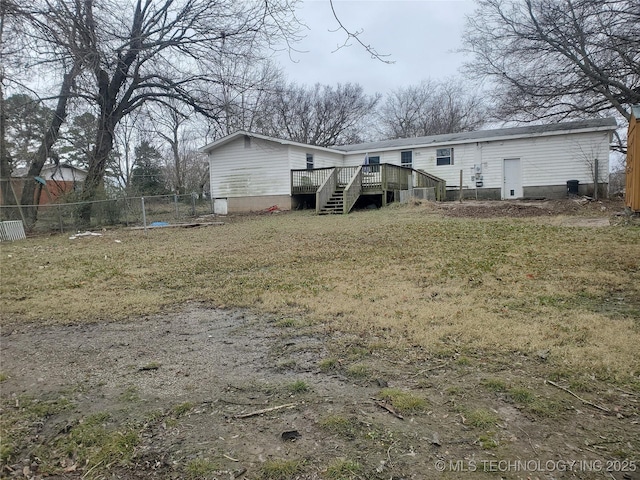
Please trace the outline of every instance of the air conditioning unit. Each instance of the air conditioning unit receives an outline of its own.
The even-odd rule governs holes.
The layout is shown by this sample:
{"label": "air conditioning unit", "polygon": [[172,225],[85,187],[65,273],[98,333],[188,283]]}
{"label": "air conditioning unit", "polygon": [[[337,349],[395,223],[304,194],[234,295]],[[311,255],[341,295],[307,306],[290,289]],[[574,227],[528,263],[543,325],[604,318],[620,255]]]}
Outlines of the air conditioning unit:
{"label": "air conditioning unit", "polygon": [[435,191],[435,187],[423,187],[419,188],[412,188],[412,194],[414,198],[430,201],[435,201],[436,199]]}

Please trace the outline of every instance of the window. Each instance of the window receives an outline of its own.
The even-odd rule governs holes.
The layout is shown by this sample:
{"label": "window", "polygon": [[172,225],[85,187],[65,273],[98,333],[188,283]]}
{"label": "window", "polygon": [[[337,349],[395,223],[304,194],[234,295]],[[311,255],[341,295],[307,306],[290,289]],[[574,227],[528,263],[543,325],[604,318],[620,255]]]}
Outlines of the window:
{"label": "window", "polygon": [[372,173],[375,172],[379,172],[380,170],[380,157],[378,156],[370,156],[369,159],[369,164],[370,166],[367,171]]}
{"label": "window", "polygon": [[306,168],[309,169],[313,169],[314,167],[314,165],[313,154],[307,153],[306,156]]}
{"label": "window", "polygon": [[412,168],[412,151],[402,151],[401,154],[401,166],[406,167]]}
{"label": "window", "polygon": [[436,165],[438,166],[449,165],[453,165],[454,163],[453,148],[441,148],[436,150]]}
{"label": "window", "polygon": [[244,138],[244,148],[246,149],[251,148],[251,138],[249,135],[245,135]]}

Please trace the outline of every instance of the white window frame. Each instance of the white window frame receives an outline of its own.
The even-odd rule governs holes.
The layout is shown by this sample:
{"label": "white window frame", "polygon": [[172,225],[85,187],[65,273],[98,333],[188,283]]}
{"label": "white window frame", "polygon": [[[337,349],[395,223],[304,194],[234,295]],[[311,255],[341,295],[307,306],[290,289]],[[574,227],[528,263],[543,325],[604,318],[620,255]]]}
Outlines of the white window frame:
{"label": "white window frame", "polygon": [[[436,148],[436,166],[447,166],[454,165],[454,147],[445,147],[441,148]],[[448,163],[440,163],[440,159],[448,159]],[[448,150],[448,154],[446,155],[441,154],[443,150]]]}
{"label": "white window frame", "polygon": [[[404,150],[406,151],[401,151],[401,162],[400,162],[402,167],[411,168],[413,168],[413,151],[411,150]],[[403,154],[408,154],[406,153],[410,154],[410,163],[408,164],[404,162],[403,158]]]}

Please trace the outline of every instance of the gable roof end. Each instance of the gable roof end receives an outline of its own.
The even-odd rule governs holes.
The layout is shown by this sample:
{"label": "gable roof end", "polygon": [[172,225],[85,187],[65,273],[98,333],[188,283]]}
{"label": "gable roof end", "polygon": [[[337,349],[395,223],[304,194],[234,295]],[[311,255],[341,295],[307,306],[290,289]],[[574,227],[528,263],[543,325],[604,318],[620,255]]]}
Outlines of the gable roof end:
{"label": "gable roof end", "polygon": [[316,146],[288,140],[272,137],[265,135],[253,133],[245,131],[238,131],[221,138],[199,149],[199,152],[208,153],[220,147],[237,139],[238,137],[247,136],[284,145],[298,146],[303,148],[335,153],[343,153],[333,148]]}

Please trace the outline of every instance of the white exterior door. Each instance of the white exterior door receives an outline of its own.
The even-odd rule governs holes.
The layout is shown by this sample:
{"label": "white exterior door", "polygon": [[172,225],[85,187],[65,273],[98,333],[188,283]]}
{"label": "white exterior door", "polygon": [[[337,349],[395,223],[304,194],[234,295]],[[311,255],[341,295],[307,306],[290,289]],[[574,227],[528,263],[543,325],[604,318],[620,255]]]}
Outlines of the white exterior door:
{"label": "white exterior door", "polygon": [[502,197],[504,199],[508,199],[521,198],[523,195],[523,191],[521,171],[521,162],[519,158],[514,158],[510,159],[504,159],[503,170],[504,178],[503,182]]}

